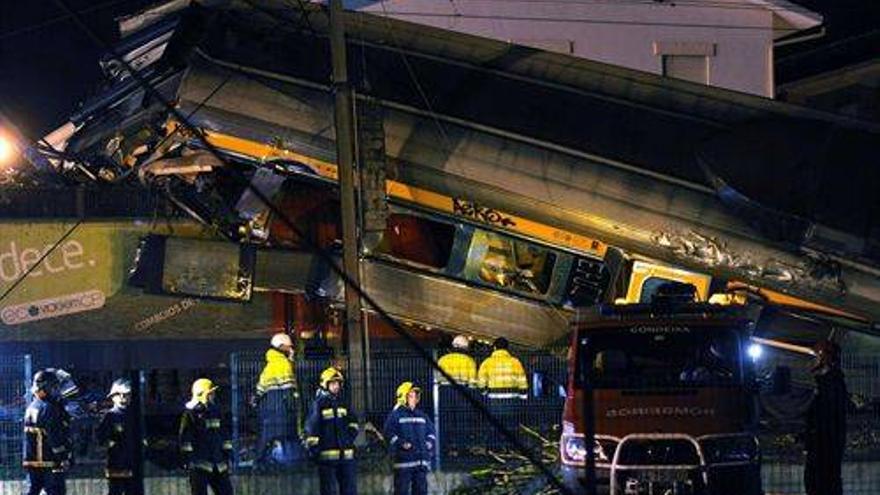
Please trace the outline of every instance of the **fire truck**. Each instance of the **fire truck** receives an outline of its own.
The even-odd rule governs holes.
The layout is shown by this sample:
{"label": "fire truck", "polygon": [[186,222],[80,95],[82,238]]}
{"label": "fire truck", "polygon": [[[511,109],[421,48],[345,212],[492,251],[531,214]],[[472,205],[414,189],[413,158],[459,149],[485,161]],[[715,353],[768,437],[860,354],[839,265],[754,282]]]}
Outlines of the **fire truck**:
{"label": "fire truck", "polygon": [[[760,463],[761,455],[757,438],[759,381],[754,364],[762,348],[752,340],[759,307],[709,299],[709,278],[679,270],[630,261],[625,284],[620,287],[623,297],[579,312],[572,322],[568,385],[563,414],[560,453],[564,482],[576,493],[583,493],[588,484],[594,482],[596,492],[625,495],[658,494],[678,495],[703,493],[748,495],[761,493]],[[586,464],[593,464],[595,481],[588,482]]]}

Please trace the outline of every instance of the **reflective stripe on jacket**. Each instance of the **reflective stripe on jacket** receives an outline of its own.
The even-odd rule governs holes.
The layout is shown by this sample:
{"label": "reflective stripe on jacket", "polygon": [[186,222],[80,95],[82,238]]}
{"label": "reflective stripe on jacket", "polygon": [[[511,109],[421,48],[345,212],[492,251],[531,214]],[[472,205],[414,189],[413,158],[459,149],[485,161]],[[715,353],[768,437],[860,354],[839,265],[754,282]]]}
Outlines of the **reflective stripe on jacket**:
{"label": "reflective stripe on jacket", "polygon": [[313,402],[305,425],[306,445],[311,453],[321,460],[327,461],[350,460],[354,458],[354,441],[358,433],[358,418],[354,411],[336,395],[332,394],[327,390],[319,389]]}
{"label": "reflective stripe on jacket", "polygon": [[266,364],[261,373],[256,388],[256,394],[259,397],[270,391],[277,390],[296,390],[297,387],[294,368],[293,364],[283,352],[273,348],[266,351]]}
{"label": "reflective stripe on jacket", "polygon": [[107,448],[107,458],[105,474],[107,478],[129,478],[133,476],[137,454],[137,450],[141,448],[142,441],[136,434],[135,422],[137,418],[133,410],[129,408],[114,408],[105,414],[97,428],[96,434],[97,440]]}
{"label": "reflective stripe on jacket", "polygon": [[180,449],[185,461],[192,468],[209,471],[225,472],[228,468],[233,446],[227,429],[223,425],[219,408],[213,404],[196,404],[191,408],[187,407],[181,418],[179,434]]}
{"label": "reflective stripe on jacket", "polygon": [[488,389],[490,396],[515,396],[524,398],[528,389],[528,382],[526,373],[520,361],[506,350],[498,348],[480,366],[478,374],[479,387]]}
{"label": "reflective stripe on jacket", "polygon": [[68,461],[71,455],[71,448],[69,427],[70,417],[60,402],[53,400],[46,401],[35,397],[26,410],[23,423],[24,428],[25,442],[23,456],[23,467],[28,468],[56,468],[61,467],[63,462]]}
{"label": "reflective stripe on jacket", "polygon": [[[433,455],[437,442],[434,426],[426,414],[419,409],[411,410],[408,406],[397,405],[387,418],[384,427],[384,436],[388,440],[394,463],[394,469],[404,469],[418,467],[430,468]],[[405,448],[408,444],[409,448]]]}
{"label": "reflective stripe on jacket", "polygon": [[299,394],[295,376],[294,365],[284,353],[273,348],[266,351],[266,364],[261,373],[256,389],[263,439],[281,438],[300,437],[302,432]]}
{"label": "reflective stripe on jacket", "polygon": [[[477,367],[473,358],[466,354],[458,352],[450,352],[439,359],[438,364],[441,369],[450,375],[459,383],[467,386],[474,387],[478,385],[477,376]],[[440,380],[445,382],[445,379],[441,375]]]}

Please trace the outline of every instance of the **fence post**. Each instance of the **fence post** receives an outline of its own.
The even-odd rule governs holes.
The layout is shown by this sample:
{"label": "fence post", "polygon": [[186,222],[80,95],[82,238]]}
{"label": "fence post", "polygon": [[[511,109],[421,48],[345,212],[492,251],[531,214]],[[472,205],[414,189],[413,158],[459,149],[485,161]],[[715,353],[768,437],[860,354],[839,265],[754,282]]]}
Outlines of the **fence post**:
{"label": "fence post", "polygon": [[[438,471],[441,469],[441,453],[440,455],[442,434],[441,430],[440,411],[440,386],[437,377],[437,372],[430,368],[429,367],[432,384],[434,408],[434,421],[436,437],[434,452],[435,454],[435,464]],[[432,351],[432,356],[435,362],[438,360],[437,350],[436,349]]]}
{"label": "fence post", "polygon": [[[31,388],[29,385],[32,379],[32,361],[30,353],[23,356],[23,370],[24,374],[23,381],[25,403],[24,407],[26,410],[29,406],[32,399],[31,394]],[[26,450],[27,446],[26,444],[27,440],[26,436],[22,433],[21,442],[22,453]],[[21,428],[19,431],[23,431]]]}
{"label": "fence post", "polygon": [[32,362],[31,355],[28,354],[23,356],[23,363],[24,379],[23,383],[24,387],[24,394],[26,405],[31,401],[31,393],[29,385],[31,381],[32,373]]}
{"label": "fence post", "polygon": [[233,464],[233,470],[237,470],[239,463],[240,440],[239,435],[239,427],[240,421],[239,416],[240,394],[238,379],[239,367],[239,357],[237,352],[230,353],[230,380],[232,392],[231,397],[232,421],[232,436],[233,450],[232,454]]}

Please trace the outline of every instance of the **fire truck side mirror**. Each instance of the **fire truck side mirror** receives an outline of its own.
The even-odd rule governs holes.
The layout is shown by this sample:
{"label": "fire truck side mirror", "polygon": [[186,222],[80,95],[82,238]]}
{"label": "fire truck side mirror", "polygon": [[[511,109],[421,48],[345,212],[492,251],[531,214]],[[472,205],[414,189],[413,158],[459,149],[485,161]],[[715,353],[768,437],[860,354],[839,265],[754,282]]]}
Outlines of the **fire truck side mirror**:
{"label": "fire truck side mirror", "polygon": [[772,393],[775,395],[787,395],[791,390],[791,369],[786,366],[777,366],[772,375]]}

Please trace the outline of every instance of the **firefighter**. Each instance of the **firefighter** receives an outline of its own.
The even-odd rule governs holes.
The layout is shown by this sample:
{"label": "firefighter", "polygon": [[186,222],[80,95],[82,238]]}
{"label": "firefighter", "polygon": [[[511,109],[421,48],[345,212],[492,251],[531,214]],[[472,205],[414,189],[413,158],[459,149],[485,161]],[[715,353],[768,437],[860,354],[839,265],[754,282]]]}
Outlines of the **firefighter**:
{"label": "firefighter", "polygon": [[180,447],[184,462],[184,467],[188,470],[192,495],[206,495],[209,484],[215,495],[232,495],[233,491],[229,475],[232,446],[227,430],[222,423],[220,410],[215,401],[217,388],[210,379],[200,378],[192,384],[192,398],[186,405],[180,422],[179,435]]}
{"label": "firefighter", "polygon": [[271,338],[270,347],[265,353],[266,364],[260,375],[253,403],[258,407],[261,424],[260,449],[259,462],[267,462],[275,448],[279,442],[286,460],[294,460],[300,457],[300,434],[299,395],[294,366],[294,347],[290,336],[284,333],[277,333]]}
{"label": "firefighter", "polygon": [[401,383],[396,392],[396,405],[387,418],[384,427],[384,436],[388,439],[394,463],[394,495],[428,495],[427,476],[431,466],[431,462],[437,442],[434,426],[426,414],[417,408],[420,400],[421,389],[409,381]]}
{"label": "firefighter", "polygon": [[806,462],[804,474],[805,487],[808,495],[841,495],[842,491],[841,467],[846,441],[846,410],[849,400],[843,373],[840,367],[840,348],[833,342],[827,340],[818,343],[814,349],[816,356],[812,370],[816,383],[816,392],[807,414],[807,424],[805,438]]}
{"label": "firefighter", "polygon": [[494,351],[480,366],[478,374],[478,386],[485,390],[490,399],[507,399],[514,398],[527,399],[528,380],[522,363],[515,357],[510,354],[508,350],[509,345],[506,339],[498,338],[493,345]]}
{"label": "firefighter", "polygon": [[70,418],[63,406],[60,390],[60,383],[55,373],[48,370],[43,370],[36,373],[33,378],[32,391],[34,398],[26,410],[23,421],[25,441],[23,456],[23,466],[26,470],[29,488],[28,495],[38,495],[44,491],[48,495],[63,495],[66,491],[65,473],[70,464],[72,455],[69,426]]}
{"label": "firefighter", "polygon": [[[458,335],[452,340],[450,352],[441,357],[438,363],[439,367],[459,383],[469,387],[476,387],[478,383],[477,380],[477,368],[474,359],[466,353],[469,347],[469,338],[463,335]],[[446,382],[442,376],[440,380]]]}
{"label": "firefighter", "polygon": [[131,399],[131,383],[125,379],[115,380],[107,397],[113,401],[113,407],[106,412],[97,428],[96,434],[98,441],[107,447],[107,459],[105,471],[105,476],[108,481],[109,495],[138,495],[142,493],[142,473],[139,453],[143,440],[139,435],[138,419],[134,411],[129,407]]}
{"label": "firefighter", "polygon": [[356,414],[342,398],[341,393],[344,380],[342,373],[333,366],[324,370],[320,376],[319,388],[313,401],[305,427],[307,447],[311,455],[318,463],[321,495],[357,495],[355,452],[354,444],[359,428]]}

